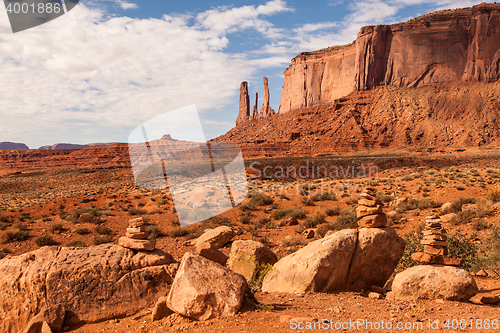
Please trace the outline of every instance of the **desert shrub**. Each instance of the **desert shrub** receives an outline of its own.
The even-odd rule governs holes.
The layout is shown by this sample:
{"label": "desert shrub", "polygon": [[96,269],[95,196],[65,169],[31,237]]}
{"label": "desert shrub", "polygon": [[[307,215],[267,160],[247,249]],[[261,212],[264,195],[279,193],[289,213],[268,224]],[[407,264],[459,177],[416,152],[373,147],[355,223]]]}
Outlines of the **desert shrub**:
{"label": "desert shrub", "polygon": [[251,223],[251,216],[248,214],[242,214],[240,217],[240,222],[243,224],[247,224]]}
{"label": "desert shrub", "polygon": [[306,216],[306,212],[303,209],[299,208],[282,208],[284,209],[279,209],[272,212],[271,217],[276,220],[291,217],[298,219],[302,219]]}
{"label": "desert shrub", "polygon": [[107,243],[110,243],[112,241],[112,237],[109,235],[104,235],[100,236],[95,236],[93,240],[94,245],[99,245]]}
{"label": "desert shrub", "polygon": [[253,203],[249,201],[248,201],[241,203],[239,206],[240,210],[244,212],[252,211],[256,209],[256,205]]}
{"label": "desert shrub", "polygon": [[0,230],[5,230],[11,227],[12,225],[12,223],[0,223]]}
{"label": "desert shrub", "polygon": [[231,222],[230,218],[226,216],[224,217],[217,216],[210,219],[209,218],[209,223],[216,226],[230,226]]}
{"label": "desert shrub", "polygon": [[306,218],[306,219],[302,224],[304,228],[304,229],[315,228],[317,225],[325,223],[325,215],[321,213],[318,211],[317,210],[314,214]]}
{"label": "desert shrub", "polygon": [[315,206],[315,204],[313,200],[312,200],[308,197],[302,197],[301,200],[302,204],[306,206]]}
{"label": "desert shrub", "polygon": [[52,233],[57,233],[62,231],[63,229],[63,224],[61,223],[57,223],[52,225],[51,225],[50,229]]}
{"label": "desert shrub", "polygon": [[403,236],[406,242],[405,249],[404,253],[400,260],[396,269],[397,272],[399,272],[412,267],[421,264],[410,257],[414,253],[423,251],[423,246],[421,243],[423,236],[418,232],[413,232],[410,234],[406,234]]}
{"label": "desert shrub", "polygon": [[496,188],[491,190],[490,190],[487,195],[487,198],[493,202],[494,203],[499,202],[500,200],[500,188]]}
{"label": "desert shrub", "polygon": [[82,199],[81,203],[88,203],[97,201],[96,198],[91,196],[92,197],[87,197]]}
{"label": "desert shrub", "polygon": [[24,222],[25,220],[30,219],[30,213],[24,212],[19,215],[18,219],[20,222]]}
{"label": "desert shrub", "polygon": [[304,196],[308,195],[310,190],[315,190],[319,187],[317,185],[311,184],[304,184],[299,187],[300,194]]}
{"label": "desert shrub", "polygon": [[5,215],[0,214],[0,223],[9,223],[10,221],[9,217],[8,217]]}
{"label": "desert shrub", "polygon": [[188,235],[193,232],[191,230],[187,228],[181,228],[183,227],[175,229],[170,232],[169,236],[173,238],[180,237]]}
{"label": "desert shrub", "polygon": [[468,211],[460,212],[458,212],[457,215],[452,218],[449,223],[452,225],[460,225],[469,223],[475,215],[475,212],[466,210]]}
{"label": "desert shrub", "polygon": [[75,223],[81,222],[84,223],[100,223],[102,222],[99,217],[101,215],[99,211],[100,210],[98,210],[94,208],[80,208],[75,210],[69,215],[67,219]]}
{"label": "desert shrub", "polygon": [[332,201],[336,201],[338,200],[336,196],[333,194],[327,191],[322,191],[322,192],[315,194],[311,197],[311,200],[314,201],[325,201],[329,200]]}
{"label": "desert shrub", "polygon": [[87,246],[83,241],[77,240],[78,241],[73,241],[67,244],[66,243],[66,247],[73,247],[80,248],[87,247]]}
{"label": "desert shrub", "polygon": [[274,203],[274,199],[270,196],[262,193],[251,197],[249,201],[250,203],[251,204],[255,206],[265,206],[270,205]]}
{"label": "desert shrub", "polygon": [[5,249],[0,250],[0,260],[6,257],[10,252],[8,249],[4,248]]}
{"label": "desert shrub", "polygon": [[474,221],[473,221],[472,225],[472,229],[477,232],[478,231],[490,228],[488,222],[484,219],[478,219]]}
{"label": "desert shrub", "polygon": [[128,210],[128,214],[132,216],[141,215],[147,214],[147,211],[143,209],[136,208],[132,208]]}
{"label": "desert shrub", "polygon": [[395,213],[397,214],[391,216],[387,216],[387,220],[388,220],[387,224],[390,226],[394,224],[395,222],[399,220],[403,217],[402,214],[398,213]]}
{"label": "desert shrub", "polygon": [[389,195],[387,195],[382,192],[378,192],[376,195],[376,197],[380,200],[385,203],[391,202],[393,199],[393,197]]}
{"label": "desert shrub", "polygon": [[258,228],[265,226],[272,221],[271,220],[270,218],[260,218],[259,220],[255,222],[255,226]]}
{"label": "desert shrub", "polygon": [[344,202],[347,204],[352,205],[356,205],[358,202],[358,198],[349,198]]}
{"label": "desert shrub", "polygon": [[467,236],[460,233],[460,230],[457,230],[457,233],[448,237],[448,244],[449,256],[455,256],[464,259],[464,263],[462,267],[467,270],[470,271],[472,267],[477,266],[478,256],[478,250],[474,241],[476,235]]}
{"label": "desert shrub", "polygon": [[84,235],[89,234],[92,232],[89,229],[85,228],[79,228],[75,230],[75,234],[76,233],[80,235]]}
{"label": "desert shrub", "polygon": [[476,203],[477,199],[478,198],[470,197],[461,197],[457,199],[452,201],[451,203],[451,207],[449,211],[450,212],[454,212],[456,213],[461,212],[463,204],[472,204]]}
{"label": "desert shrub", "polygon": [[13,228],[5,231],[3,235],[3,240],[2,240],[4,244],[7,243],[23,241],[27,239],[28,235],[28,233],[24,230],[22,230],[17,228]]}
{"label": "desert shrub", "polygon": [[335,216],[339,215],[341,211],[340,207],[335,207],[333,208],[329,208],[325,210],[325,214],[328,216]]}
{"label": "desert shrub", "polygon": [[441,204],[435,201],[428,199],[418,199],[412,198],[406,202],[399,204],[396,210],[399,213],[403,213],[409,210],[412,210],[417,209],[422,210],[432,208],[437,208],[441,206]]}
{"label": "desert shrub", "polygon": [[324,223],[326,224],[321,224],[317,229],[317,233],[319,237],[323,238],[328,231],[333,230],[337,230],[335,224],[333,223]]}
{"label": "desert shrub", "polygon": [[275,307],[272,305],[264,304],[259,302],[255,297],[255,293],[261,289],[263,281],[265,277],[273,268],[273,266],[269,264],[257,263],[257,266],[250,282],[248,285],[247,291],[245,297],[245,302],[254,308],[265,311],[272,311]]}
{"label": "desert shrub", "polygon": [[56,243],[53,239],[51,235],[43,235],[41,236],[36,238],[35,240],[35,244],[40,247],[44,246],[48,246],[55,245]]}
{"label": "desert shrub", "polygon": [[149,234],[149,238],[155,239],[163,235],[161,228],[157,225],[150,225],[148,226],[147,226],[146,230]]}
{"label": "desert shrub", "polygon": [[401,179],[401,181],[409,181],[413,180],[413,177],[410,175],[406,175],[405,177],[404,175]]}
{"label": "desert shrub", "polygon": [[101,225],[97,225],[94,230],[99,234],[102,235],[108,235],[112,234],[112,230],[109,227]]}
{"label": "desert shrub", "polygon": [[336,220],[333,223],[334,230],[339,230],[358,227],[357,226],[357,219],[355,211],[351,209],[343,209],[340,213]]}
{"label": "desert shrub", "polygon": [[460,191],[464,191],[465,189],[465,187],[461,185],[459,185],[455,186],[456,189]]}

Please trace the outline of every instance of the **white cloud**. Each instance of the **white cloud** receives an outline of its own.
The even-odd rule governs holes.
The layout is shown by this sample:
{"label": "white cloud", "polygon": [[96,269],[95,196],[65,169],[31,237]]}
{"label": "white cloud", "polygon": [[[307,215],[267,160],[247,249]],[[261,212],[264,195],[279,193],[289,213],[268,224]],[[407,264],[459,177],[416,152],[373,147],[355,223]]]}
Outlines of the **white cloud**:
{"label": "white cloud", "polygon": [[[241,81],[248,79],[257,68],[275,65],[277,60],[273,57],[252,62],[243,54],[227,54],[223,52],[229,41],[225,35],[231,31],[252,28],[268,36],[277,34],[272,25],[259,17],[288,10],[283,1],[275,0],[258,7],[247,6],[240,8],[216,8],[196,17],[183,15],[143,20],[124,17],[107,17],[101,10],[81,4],[64,16],[34,29],[12,35],[6,16],[0,22],[0,80],[6,84],[0,97],[0,141],[21,141],[33,146],[63,141],[79,143],[94,141],[98,131],[117,132],[126,131],[162,113],[195,103],[199,111],[216,110],[232,102]],[[62,139],[72,133],[71,139]]]}
{"label": "white cloud", "polygon": [[134,9],[138,8],[138,5],[134,3],[130,3],[126,0],[114,0],[121,8],[125,10],[130,9]]}

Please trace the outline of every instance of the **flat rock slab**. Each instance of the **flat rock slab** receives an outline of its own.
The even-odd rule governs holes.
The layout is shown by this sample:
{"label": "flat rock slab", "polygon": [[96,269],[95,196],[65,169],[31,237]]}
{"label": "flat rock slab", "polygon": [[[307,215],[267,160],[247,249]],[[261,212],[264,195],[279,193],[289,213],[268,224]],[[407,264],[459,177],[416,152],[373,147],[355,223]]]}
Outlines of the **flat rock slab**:
{"label": "flat rock slab", "polygon": [[193,318],[197,320],[206,320],[218,317],[231,316],[237,313],[242,305],[247,286],[247,284],[243,276],[233,272],[227,268],[201,256],[193,254],[188,252],[184,255],[167,298],[167,304],[168,308],[181,315]]}
{"label": "flat rock slab", "polygon": [[65,325],[96,322],[133,314],[155,303],[158,298],[165,295],[168,291],[178,264],[171,264],[175,261],[170,255],[158,250],[148,253],[142,252],[138,253],[120,246],[109,244],[85,248],[45,247],[19,256],[4,258],[0,263],[0,332],[15,333],[23,331],[31,319],[44,310],[52,308],[61,304],[66,310]]}
{"label": "flat rock slab", "polygon": [[229,242],[234,235],[234,231],[229,227],[225,226],[221,226],[214,229],[208,230],[195,240],[191,241],[191,244],[197,247],[203,243],[207,242],[211,244],[218,249],[225,245],[228,241]]}
{"label": "flat rock slab", "polygon": [[429,299],[430,300],[437,299],[441,299],[457,301],[466,301],[478,293],[478,289],[474,279],[468,272],[463,269],[451,266],[423,265],[410,268],[396,275],[392,285],[392,292],[389,299],[400,300]]}

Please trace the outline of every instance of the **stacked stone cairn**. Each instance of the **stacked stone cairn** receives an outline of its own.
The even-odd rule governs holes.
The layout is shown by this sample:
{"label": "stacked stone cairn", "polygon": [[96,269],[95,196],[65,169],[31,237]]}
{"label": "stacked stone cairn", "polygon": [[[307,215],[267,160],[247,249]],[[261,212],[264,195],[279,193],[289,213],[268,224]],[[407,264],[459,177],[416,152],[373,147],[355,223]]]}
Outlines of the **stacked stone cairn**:
{"label": "stacked stone cairn", "polygon": [[436,264],[454,266],[459,266],[463,264],[463,259],[457,258],[443,257],[448,255],[447,241],[446,230],[442,228],[441,224],[442,220],[436,215],[432,216],[427,216],[425,222],[426,226],[423,232],[423,238],[421,243],[424,247],[424,252],[417,252],[412,254],[412,259],[421,263],[430,264]]}
{"label": "stacked stone cairn", "polygon": [[362,228],[376,228],[386,226],[387,222],[387,217],[385,213],[383,213],[383,203],[375,196],[373,192],[369,191],[361,194],[361,199],[358,200],[358,206],[356,210],[358,221],[358,226]]}
{"label": "stacked stone cairn", "polygon": [[155,249],[156,241],[155,239],[146,239],[149,237],[149,233],[146,230],[146,224],[141,217],[129,220],[129,225],[127,229],[126,236],[119,239],[119,244],[123,247],[138,250],[152,251]]}

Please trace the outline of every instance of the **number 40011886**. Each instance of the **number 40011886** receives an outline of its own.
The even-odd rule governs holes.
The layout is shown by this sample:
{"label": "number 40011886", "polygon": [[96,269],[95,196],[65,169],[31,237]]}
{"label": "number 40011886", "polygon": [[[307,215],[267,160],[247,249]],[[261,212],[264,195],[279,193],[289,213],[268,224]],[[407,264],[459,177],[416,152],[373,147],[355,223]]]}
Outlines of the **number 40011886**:
{"label": "number 40011886", "polygon": [[28,13],[37,13],[41,14],[45,13],[49,14],[54,13],[60,13],[61,9],[61,5],[58,3],[53,3],[49,2],[45,3],[38,3],[36,6],[34,3],[30,4],[26,3],[19,3],[17,2],[13,4],[10,2],[6,9],[9,14],[12,13],[18,14],[21,13],[27,14]]}

